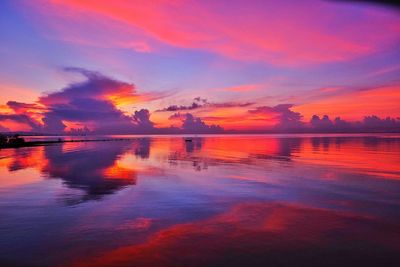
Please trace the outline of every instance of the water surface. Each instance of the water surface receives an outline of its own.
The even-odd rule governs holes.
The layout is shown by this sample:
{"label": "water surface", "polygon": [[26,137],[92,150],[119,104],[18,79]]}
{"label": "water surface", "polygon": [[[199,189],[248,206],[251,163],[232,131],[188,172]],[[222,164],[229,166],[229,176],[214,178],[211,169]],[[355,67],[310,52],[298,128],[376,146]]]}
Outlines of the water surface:
{"label": "water surface", "polygon": [[263,136],[199,136],[187,143],[182,136],[131,137],[126,141],[65,143],[42,146],[0,150],[0,266],[11,266],[261,266],[338,265],[400,266],[400,136],[396,135],[267,135]]}

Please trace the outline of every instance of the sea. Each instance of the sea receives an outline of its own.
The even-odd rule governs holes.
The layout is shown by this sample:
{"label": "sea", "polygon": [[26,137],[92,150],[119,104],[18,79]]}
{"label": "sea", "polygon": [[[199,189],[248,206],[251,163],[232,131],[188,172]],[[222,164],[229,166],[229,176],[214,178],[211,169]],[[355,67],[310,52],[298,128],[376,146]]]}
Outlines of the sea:
{"label": "sea", "polygon": [[48,144],[40,146],[0,149],[0,266],[233,266],[400,266],[400,134],[285,134],[279,135],[91,136],[26,137],[26,141],[51,140],[100,140],[111,139],[114,141],[69,142]]}

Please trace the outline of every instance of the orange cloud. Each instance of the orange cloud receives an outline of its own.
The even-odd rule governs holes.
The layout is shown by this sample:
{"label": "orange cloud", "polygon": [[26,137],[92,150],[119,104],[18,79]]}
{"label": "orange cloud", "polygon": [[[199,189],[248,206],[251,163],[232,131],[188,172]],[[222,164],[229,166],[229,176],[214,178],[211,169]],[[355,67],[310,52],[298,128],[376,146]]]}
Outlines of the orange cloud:
{"label": "orange cloud", "polygon": [[261,85],[259,84],[244,84],[246,85],[242,85],[236,86],[223,88],[223,90],[233,92],[247,92],[254,91],[260,89]]}

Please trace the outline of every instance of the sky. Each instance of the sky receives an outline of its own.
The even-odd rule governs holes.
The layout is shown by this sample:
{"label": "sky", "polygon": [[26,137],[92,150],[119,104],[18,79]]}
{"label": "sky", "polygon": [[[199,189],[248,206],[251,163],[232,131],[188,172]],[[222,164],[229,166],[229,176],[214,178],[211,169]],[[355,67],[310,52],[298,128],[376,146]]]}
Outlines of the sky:
{"label": "sky", "polygon": [[121,134],[138,133],[214,133],[226,131],[246,132],[291,131],[361,131],[368,130],[387,131],[400,130],[400,8],[371,1],[307,0],[303,1],[185,0],[123,1],[67,0],[2,0],[0,4],[0,131],[28,131],[49,133],[86,132]]}

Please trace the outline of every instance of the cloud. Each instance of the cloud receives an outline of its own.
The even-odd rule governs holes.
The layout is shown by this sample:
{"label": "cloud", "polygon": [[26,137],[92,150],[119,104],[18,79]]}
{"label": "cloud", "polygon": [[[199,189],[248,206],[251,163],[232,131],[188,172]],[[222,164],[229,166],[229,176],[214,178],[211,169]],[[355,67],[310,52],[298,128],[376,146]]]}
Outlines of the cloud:
{"label": "cloud", "polygon": [[225,102],[223,103],[212,103],[208,106],[219,108],[223,108],[238,107],[247,107],[252,105],[256,103],[252,102],[246,102],[242,103],[238,102]]}
{"label": "cloud", "polygon": [[310,121],[309,127],[311,131],[326,132],[400,132],[400,118],[394,118],[388,117],[384,118],[380,118],[374,115],[369,116],[365,116],[362,121],[350,122],[344,120],[338,117],[333,120],[330,119],[328,115],[325,115],[321,118],[315,114]]}
{"label": "cloud", "polygon": [[150,112],[146,109],[142,109],[138,111],[133,112],[135,113],[134,114],[133,118],[136,123],[136,125],[142,130],[154,129],[154,124],[151,120],[150,122]]}
{"label": "cloud", "polygon": [[1,124],[0,126],[0,132],[8,132],[11,130],[9,128],[5,127],[4,128]]}
{"label": "cloud", "polygon": [[263,86],[259,84],[245,84],[243,85],[235,86],[222,88],[219,90],[222,90],[232,92],[239,92],[246,93],[251,91],[255,91],[261,88]]}
{"label": "cloud", "polygon": [[66,71],[78,73],[86,77],[86,81],[71,84],[58,92],[48,94],[39,98],[39,103],[47,106],[59,104],[65,104],[71,101],[71,99],[91,99],[107,101],[111,102],[115,105],[119,105],[128,102],[137,102],[141,97],[136,93],[136,89],[134,85],[129,83],[121,82],[103,75],[101,73],[80,68],[70,68],[72,67],[63,69]]}
{"label": "cloud", "polygon": [[[72,83],[58,91],[49,93],[40,97],[37,102],[27,103],[8,101],[0,118],[2,131],[15,129],[10,126],[17,126],[18,130],[48,133],[60,133],[67,132],[76,133],[87,132],[103,134],[200,133],[216,133],[227,132],[227,129],[245,132],[358,132],[362,131],[373,132],[391,132],[400,131],[400,119],[375,115],[367,116],[361,121],[348,121],[337,117],[332,121],[327,114],[321,117],[314,112],[309,122],[305,121],[303,114],[295,105],[286,103],[273,106],[259,106],[252,109],[232,109],[224,110],[224,108],[245,107],[252,106],[253,102],[226,102],[218,103],[210,102],[204,97],[195,97],[191,105],[171,106],[157,112],[175,112],[167,119],[179,122],[180,127],[164,125],[164,128],[159,128],[151,119],[151,112],[147,109],[143,108],[132,113],[123,112],[117,104],[126,101],[138,101],[142,96],[138,94],[133,84],[115,80],[100,73],[78,68],[67,68],[66,71],[77,72],[85,77],[84,81]],[[399,86],[394,86],[388,88],[357,91],[357,94],[370,99],[385,92],[384,99],[393,99],[394,90]],[[183,111],[201,109],[205,109],[194,115]],[[394,101],[389,104],[397,109]],[[234,126],[229,128],[229,124]]]}
{"label": "cloud", "polygon": [[[24,125],[29,128],[28,130],[40,132],[42,127],[41,120],[43,116],[42,114],[47,111],[46,108],[36,103],[25,103],[14,101],[9,101],[5,104],[9,111],[5,114],[1,114],[4,121],[12,122],[17,124]],[[13,128],[15,127],[10,127]]]}
{"label": "cloud", "polygon": [[[31,5],[27,4],[27,8],[39,11],[42,16],[51,20],[42,19],[45,25],[59,36],[77,36],[85,41],[90,40],[85,34],[88,30],[78,28],[73,32],[63,25],[82,24],[80,18],[84,15],[101,22],[112,36],[119,39],[126,33],[130,37],[134,37],[138,32],[132,33],[128,29],[141,29],[140,36],[146,37],[153,44],[161,43],[181,48],[202,50],[235,60],[266,63],[285,66],[344,61],[367,55],[390,48],[398,42],[399,30],[399,17],[393,12],[385,12],[376,8],[355,3],[343,4],[330,1],[307,1],[303,5],[284,1],[229,1],[230,10],[226,9],[227,2],[221,1],[157,1],[144,4],[139,4],[132,1],[117,4],[110,1],[102,1],[94,5],[91,1],[71,1],[61,0],[40,5]],[[50,23],[59,17],[63,17],[63,23]],[[119,24],[112,32],[108,25]],[[67,9],[69,16],[62,16]]]}
{"label": "cloud", "polygon": [[186,117],[186,114],[185,114],[178,112],[176,113],[175,113],[168,117],[170,118],[167,119],[171,120],[175,120],[178,119],[183,121]]}
{"label": "cloud", "polygon": [[192,114],[188,113],[182,113],[178,112],[173,114],[167,118],[172,121],[179,121],[183,124],[182,125],[180,129],[183,133],[220,133],[224,131],[224,130],[221,126],[213,124],[209,125],[205,122],[204,122],[202,118],[196,117]]}
{"label": "cloud", "polygon": [[39,124],[30,117],[24,114],[0,114],[0,121],[5,121],[9,120],[15,122],[27,125],[32,129],[30,130],[36,131],[40,130],[40,124]]}
{"label": "cloud", "polygon": [[293,128],[297,128],[302,126],[303,122],[302,121],[302,116],[300,113],[292,111],[291,108],[294,106],[291,104],[280,104],[272,107],[268,106],[263,106],[247,111],[251,114],[258,114],[266,116],[272,117],[276,122],[275,128],[279,128],[283,130],[289,130]]}
{"label": "cloud", "polygon": [[36,111],[41,110],[45,110],[45,108],[38,105],[34,103],[25,103],[14,101],[9,101],[5,104],[16,113],[18,114],[22,114],[30,111],[31,110]]}
{"label": "cloud", "polygon": [[66,127],[66,126],[62,121],[57,115],[53,115],[52,113],[48,113],[42,120],[44,124],[43,131],[47,133],[60,133],[64,131]]}
{"label": "cloud", "polygon": [[119,103],[128,101],[132,102],[137,101],[140,97],[136,92],[134,85],[109,78],[99,73],[78,68],[67,68],[64,70],[78,72],[86,77],[85,81],[71,84],[60,91],[48,94],[39,98],[39,103],[45,106],[49,110],[44,115],[43,122],[45,131],[56,132],[62,132],[67,126],[62,121],[68,121],[90,126],[92,132],[105,133],[126,133],[141,132],[152,128],[153,124],[149,119],[149,113],[145,110],[136,111],[133,116],[126,114],[116,107]]}
{"label": "cloud", "polygon": [[251,115],[258,115],[262,117],[256,117],[257,120],[274,121],[273,125],[266,126],[260,130],[254,130],[260,132],[400,132],[400,118],[393,118],[389,117],[383,118],[374,115],[370,116],[365,116],[362,121],[346,121],[339,117],[331,120],[328,115],[319,116],[314,114],[311,118],[309,122],[304,122],[302,114],[291,109],[295,106],[291,104],[281,104],[273,107],[267,106],[263,106],[247,111]]}
{"label": "cloud", "polygon": [[203,105],[196,103],[198,102],[193,102],[192,104],[187,106],[181,105],[180,106],[176,105],[171,105],[167,107],[156,111],[157,112],[173,112],[180,111],[191,110],[199,108],[203,106]]}
{"label": "cloud", "polygon": [[56,92],[52,92],[40,97],[36,103],[24,103],[13,101],[7,101],[7,107],[15,114],[0,114],[0,120],[5,121],[11,121],[27,125],[34,131],[41,131],[47,133],[59,133],[71,130],[78,126],[83,129],[87,127],[93,132],[98,133],[142,133],[153,130],[153,122],[150,121],[150,114],[148,110],[144,109],[137,111],[133,114],[128,114],[122,111],[118,107],[119,104],[128,102],[133,103],[138,102],[142,96],[137,94],[135,86],[129,83],[119,81],[108,77],[100,73],[79,68],[64,68],[65,71],[77,72],[86,78],[84,81],[73,83]]}
{"label": "cloud", "polygon": [[129,42],[125,44],[121,44],[122,47],[126,47],[132,49],[137,52],[144,53],[148,53],[152,52],[152,50],[150,46],[146,42],[142,41],[132,41],[134,42]]}
{"label": "cloud", "polygon": [[[154,127],[154,123],[150,119],[150,112],[146,109],[141,109],[136,111],[132,114],[128,114],[120,110],[117,105],[122,101],[129,99],[131,101],[137,100],[140,96],[136,92],[134,85],[116,80],[108,77],[100,73],[79,68],[65,68],[65,71],[77,72],[86,78],[84,81],[73,83],[59,90],[40,97],[36,103],[24,103],[13,101],[8,101],[7,106],[16,114],[0,114],[0,121],[12,121],[28,125],[32,130],[48,133],[61,133],[67,131],[76,132],[89,131],[93,133],[112,134],[121,134],[171,132],[181,131],[185,132],[204,133],[221,132],[222,128],[215,125],[208,125],[199,118],[196,118],[190,114],[186,114],[183,120],[182,128],[159,129]],[[194,100],[197,106],[233,106],[239,104],[233,103],[228,103],[214,104],[208,103],[206,99],[197,96]],[[181,106],[175,110],[186,110],[185,107]]]}
{"label": "cloud", "polygon": [[387,117],[383,119],[373,115],[372,116],[368,116],[364,117],[363,122],[364,127],[373,129],[377,128],[386,129],[384,128],[391,129],[396,129],[400,130],[400,118],[395,118]]}
{"label": "cloud", "polygon": [[245,103],[237,102],[229,102],[217,103],[209,102],[206,98],[196,97],[190,105],[171,105],[167,107],[162,109],[156,110],[156,112],[169,112],[184,111],[197,109],[204,108],[221,108],[240,107],[246,107],[254,104],[254,102],[243,102]]}
{"label": "cloud", "polygon": [[192,114],[188,113],[186,115],[185,113],[185,118],[183,121],[182,125],[182,129],[184,133],[219,133],[223,132],[223,128],[217,125],[208,125],[199,118],[194,117]]}
{"label": "cloud", "polygon": [[325,115],[324,115],[321,120],[320,117],[316,115],[313,115],[311,120],[310,122],[311,126],[317,129],[324,129],[328,130],[333,129],[334,125],[334,124],[329,118],[329,116]]}
{"label": "cloud", "polygon": [[392,81],[392,82],[378,86],[366,87],[351,86],[343,87],[331,87],[320,89],[317,92],[307,96],[303,95],[299,95],[300,99],[298,99],[299,104],[294,109],[294,110],[301,113],[305,118],[310,119],[315,114],[328,114],[332,116],[339,116],[351,120],[361,120],[365,115],[373,114],[382,117],[395,114],[400,115],[400,105],[398,104],[400,101],[400,81]]}

